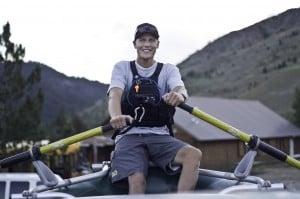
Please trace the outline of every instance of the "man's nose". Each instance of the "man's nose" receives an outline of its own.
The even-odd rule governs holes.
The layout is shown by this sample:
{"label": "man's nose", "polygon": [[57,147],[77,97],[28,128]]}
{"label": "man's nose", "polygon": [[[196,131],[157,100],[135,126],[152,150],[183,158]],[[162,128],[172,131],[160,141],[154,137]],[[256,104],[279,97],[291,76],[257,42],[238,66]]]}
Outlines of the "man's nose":
{"label": "man's nose", "polygon": [[145,41],[144,44],[144,46],[151,46],[151,42],[149,41]]}

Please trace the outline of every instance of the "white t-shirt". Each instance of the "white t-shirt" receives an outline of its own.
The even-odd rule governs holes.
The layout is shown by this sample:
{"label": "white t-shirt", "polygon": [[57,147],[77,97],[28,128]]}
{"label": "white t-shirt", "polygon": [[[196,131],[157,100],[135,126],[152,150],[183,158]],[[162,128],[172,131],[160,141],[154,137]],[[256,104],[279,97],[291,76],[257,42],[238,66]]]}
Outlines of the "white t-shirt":
{"label": "white t-shirt", "polygon": [[[160,94],[161,96],[169,92],[178,86],[184,86],[179,70],[175,65],[169,64],[168,63],[163,65],[162,69],[158,77],[158,85],[160,89]],[[124,90],[131,87],[133,75],[132,74],[129,61],[121,61],[116,64],[113,69],[112,73],[111,82],[107,92],[108,94],[111,88],[117,87]],[[159,135],[165,134],[169,134],[169,131],[166,125],[162,127],[134,127],[125,134],[141,134],[148,133],[161,134]],[[143,77],[149,77],[155,72],[157,65],[156,61],[151,67],[147,68],[141,66],[136,62],[135,62],[137,70],[139,75]],[[120,135],[115,139],[118,140]]]}

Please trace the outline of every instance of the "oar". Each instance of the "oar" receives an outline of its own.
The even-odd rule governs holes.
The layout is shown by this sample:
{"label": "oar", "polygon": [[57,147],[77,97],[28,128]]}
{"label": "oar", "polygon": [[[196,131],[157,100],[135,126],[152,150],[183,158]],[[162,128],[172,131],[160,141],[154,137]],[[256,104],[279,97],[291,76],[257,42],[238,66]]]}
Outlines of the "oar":
{"label": "oar", "polygon": [[14,155],[6,158],[2,160],[0,160],[0,167],[4,168],[20,162],[32,159],[34,159],[39,156],[48,153],[57,149],[65,148],[66,147],[70,145],[87,139],[96,136],[101,135],[104,133],[113,129],[109,123],[108,125],[102,126],[92,129],[83,132],[64,139],[54,142],[44,146],[38,147],[33,147],[33,149]]}
{"label": "oar", "polygon": [[198,109],[199,108],[192,107],[184,103],[178,106],[179,107],[184,110],[198,118],[203,120],[213,125],[237,138],[242,141],[249,144],[250,145],[257,148],[273,157],[286,163],[296,168],[300,169],[300,161],[295,159],[278,149],[260,140],[257,136],[251,135],[236,128],[224,122],[223,122],[216,118]]}
{"label": "oar", "polygon": [[[300,162],[292,157],[268,144],[260,140],[257,136],[249,135],[249,134],[231,126],[231,125],[221,121],[214,117],[196,108],[183,103],[184,104],[179,105],[180,108],[201,119],[217,127],[244,142],[252,145],[256,145],[257,148],[275,158],[279,160],[283,161],[296,168],[300,169]],[[66,147],[72,144],[101,134],[113,129],[109,124],[107,125],[98,127],[75,135],[55,142],[41,147],[37,147],[32,150],[26,151],[4,159],[0,161],[0,166],[3,168],[27,160],[34,158],[52,151]]]}

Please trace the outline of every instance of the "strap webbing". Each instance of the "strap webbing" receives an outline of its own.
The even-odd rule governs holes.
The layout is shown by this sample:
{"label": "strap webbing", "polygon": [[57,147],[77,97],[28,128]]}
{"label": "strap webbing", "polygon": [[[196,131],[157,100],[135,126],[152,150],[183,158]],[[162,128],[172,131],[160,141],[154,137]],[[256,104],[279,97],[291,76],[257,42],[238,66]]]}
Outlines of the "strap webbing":
{"label": "strap webbing", "polygon": [[136,77],[134,76],[139,76],[138,72],[136,68],[135,61],[131,61],[130,64],[131,69],[133,76],[134,79]]}
{"label": "strap webbing", "polygon": [[157,82],[158,82],[158,77],[162,69],[163,65],[162,63],[158,63],[155,71],[150,78]]}
{"label": "strap webbing", "polygon": [[[152,74],[150,78],[156,82],[158,82],[158,78],[163,66],[163,63],[158,62],[157,65],[155,72]],[[140,77],[140,75],[138,73],[135,63],[135,61],[130,61],[130,66],[133,76],[134,79],[136,76]]]}

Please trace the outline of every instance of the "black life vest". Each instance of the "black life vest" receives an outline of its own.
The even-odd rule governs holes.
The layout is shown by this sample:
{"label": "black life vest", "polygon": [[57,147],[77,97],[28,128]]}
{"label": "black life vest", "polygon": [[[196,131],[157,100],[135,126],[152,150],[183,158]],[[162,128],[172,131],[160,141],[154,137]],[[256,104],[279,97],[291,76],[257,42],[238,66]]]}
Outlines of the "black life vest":
{"label": "black life vest", "polygon": [[[158,78],[163,66],[163,63],[158,63],[155,72],[149,77],[143,77],[139,75],[134,61],[130,61],[130,66],[133,77],[131,87],[125,89],[122,96],[121,105],[122,114],[132,116],[134,119],[137,113],[138,115],[141,107],[143,107],[145,110],[144,114],[141,120],[136,123],[135,126],[148,127],[160,127],[166,125],[169,129],[171,135],[173,135],[171,126],[174,122],[173,117],[175,113],[175,107],[166,104],[162,98],[158,84]],[[140,117],[139,115],[137,119]]]}

